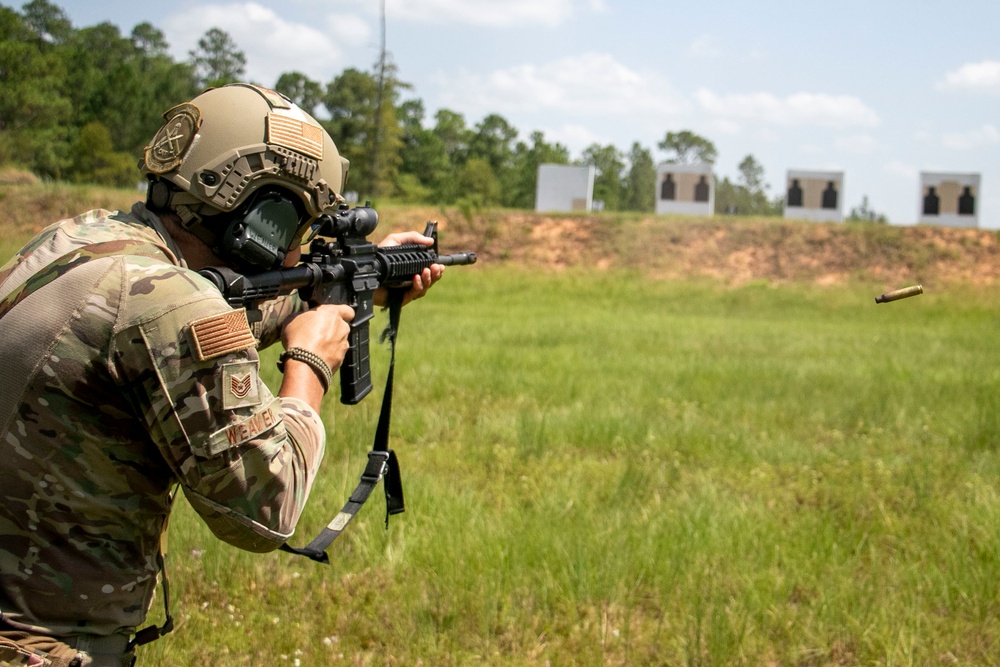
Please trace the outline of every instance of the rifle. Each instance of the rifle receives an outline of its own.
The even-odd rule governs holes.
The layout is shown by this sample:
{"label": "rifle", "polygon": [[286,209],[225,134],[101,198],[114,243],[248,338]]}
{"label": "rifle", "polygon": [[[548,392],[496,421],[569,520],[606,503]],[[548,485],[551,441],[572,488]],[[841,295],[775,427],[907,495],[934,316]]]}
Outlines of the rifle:
{"label": "rifle", "polygon": [[466,252],[444,255],[438,254],[437,223],[428,221],[423,234],[434,241],[432,246],[408,244],[380,249],[367,239],[379,223],[377,211],[367,205],[351,209],[342,205],[333,215],[323,215],[317,222],[317,234],[298,266],[245,275],[223,267],[206,268],[198,272],[215,284],[229,304],[235,308],[246,308],[251,323],[261,318],[258,306],[261,302],[297,291],[304,302],[314,307],[321,304],[347,304],[356,311],[349,336],[349,349],[340,368],[341,402],[350,405],[358,404],[372,389],[369,359],[369,322],[374,316],[374,292],[381,287],[400,293],[412,284],[412,278],[431,265],[468,265],[476,262],[476,253]]}
{"label": "rifle", "polygon": [[307,557],[322,563],[330,563],[326,550],[353,518],[378,483],[385,478],[386,525],[390,515],[405,511],[398,459],[388,446],[395,351],[395,334],[403,295],[415,276],[431,265],[467,265],[477,262],[473,252],[438,255],[437,222],[428,222],[423,233],[434,240],[430,247],[413,243],[381,249],[367,240],[378,224],[378,213],[367,204],[353,209],[343,206],[332,215],[323,215],[317,222],[317,236],[310,243],[309,250],[297,266],[247,275],[222,267],[205,268],[198,273],[214,283],[231,306],[247,308],[249,321],[254,322],[262,318],[258,303],[296,291],[309,306],[332,303],[350,305],[355,311],[349,335],[349,349],[340,368],[341,402],[351,405],[358,404],[372,389],[369,360],[369,323],[374,315],[374,292],[381,287],[389,289],[389,335],[393,351],[373,448],[368,455],[368,463],[356,488],[339,513],[308,545],[298,548],[285,543],[280,548],[287,552]]}

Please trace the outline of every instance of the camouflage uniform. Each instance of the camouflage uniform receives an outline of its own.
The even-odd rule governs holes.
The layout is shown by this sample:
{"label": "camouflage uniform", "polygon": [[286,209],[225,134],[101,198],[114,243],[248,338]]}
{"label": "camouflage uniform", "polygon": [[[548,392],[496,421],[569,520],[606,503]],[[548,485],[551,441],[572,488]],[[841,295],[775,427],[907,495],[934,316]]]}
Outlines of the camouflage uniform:
{"label": "camouflage uniform", "polygon": [[[157,579],[160,542],[171,506],[173,485],[179,483],[190,503],[219,538],[242,549],[264,552],[277,548],[291,535],[309,493],[325,448],[325,431],[318,415],[302,400],[275,397],[259,378],[257,349],[280,339],[279,322],[301,304],[288,298],[267,313],[255,341],[242,311],[231,309],[209,282],[187,268],[156,217],[138,203],[129,213],[96,210],[45,229],[0,270],[0,299],[17,303],[0,318],[0,545],[0,611],[7,626],[51,636],[128,634],[145,621]],[[103,254],[90,250],[103,243]]]}

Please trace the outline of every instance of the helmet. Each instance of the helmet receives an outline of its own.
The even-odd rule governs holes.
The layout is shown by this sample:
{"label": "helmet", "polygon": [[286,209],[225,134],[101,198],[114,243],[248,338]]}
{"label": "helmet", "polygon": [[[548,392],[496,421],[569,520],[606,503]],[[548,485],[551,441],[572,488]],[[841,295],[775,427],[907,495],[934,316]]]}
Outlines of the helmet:
{"label": "helmet", "polygon": [[245,268],[263,270],[279,267],[288,251],[300,242],[318,217],[336,210],[344,201],[342,195],[350,163],[340,155],[331,137],[314,118],[278,92],[247,84],[232,84],[205,91],[189,102],[180,104],[163,113],[166,121],[145,150],[139,169],[151,181],[147,199],[153,209],[169,209],[179,216],[183,225],[225,258]]}

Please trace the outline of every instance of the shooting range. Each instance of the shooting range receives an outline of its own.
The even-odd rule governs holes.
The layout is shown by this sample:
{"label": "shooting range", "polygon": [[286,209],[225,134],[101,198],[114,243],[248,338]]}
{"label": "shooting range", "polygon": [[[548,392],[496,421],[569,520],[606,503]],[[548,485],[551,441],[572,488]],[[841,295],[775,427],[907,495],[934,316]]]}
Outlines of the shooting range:
{"label": "shooting range", "polygon": [[662,164],[657,169],[656,214],[673,213],[710,216],[714,214],[715,194],[715,184],[711,165],[699,164]]}
{"label": "shooting range", "polygon": [[591,210],[592,204],[595,167],[591,165],[583,166],[576,166],[553,164],[543,164],[538,167],[537,189],[535,210],[539,212],[545,211],[554,212],[585,212]]}
{"label": "shooting range", "polygon": [[786,191],[784,211],[784,218],[806,220],[820,222],[843,222],[842,201],[844,173],[833,171],[815,171],[787,170]]}
{"label": "shooting range", "polygon": [[918,205],[918,222],[922,224],[931,224],[954,227],[979,227],[978,215],[980,195],[980,173],[948,173],[920,172],[920,189]]}

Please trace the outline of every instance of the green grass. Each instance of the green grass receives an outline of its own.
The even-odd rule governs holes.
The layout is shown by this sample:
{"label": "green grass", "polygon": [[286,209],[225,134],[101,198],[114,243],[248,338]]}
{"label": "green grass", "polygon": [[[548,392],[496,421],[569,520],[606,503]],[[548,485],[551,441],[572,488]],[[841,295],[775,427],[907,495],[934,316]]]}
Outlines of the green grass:
{"label": "green grass", "polygon": [[[875,306],[877,288],[859,284],[841,289],[755,284],[733,289],[702,282],[646,282],[639,274],[584,272],[538,275],[496,267],[450,270],[440,288],[404,312],[398,354],[393,444],[401,459],[408,510],[384,527],[379,491],[331,550],[331,568],[283,554],[253,555],[220,544],[180,500],[170,530],[169,571],[178,629],[140,652],[142,664],[575,665],[999,665],[1000,480],[1000,351],[995,335],[1000,306],[986,290],[961,289]],[[356,408],[329,401],[330,444],[322,476],[294,542],[303,544],[336,513],[357,480],[374,430],[388,355],[374,349],[375,393]]]}
{"label": "green grass", "polygon": [[[705,281],[649,281],[639,272],[570,271],[540,275],[488,261],[531,243],[529,221],[513,231],[487,216],[481,232],[486,258],[476,267],[451,269],[440,287],[403,313],[392,442],[401,459],[408,511],[384,527],[379,491],[331,550],[331,568],[282,553],[243,553],[217,541],[181,498],[171,521],[168,566],[177,630],[139,651],[143,665],[743,665],[813,667],[832,665],[1000,665],[1000,493],[1000,346],[995,345],[1000,303],[988,289],[935,287],[934,267],[953,253],[889,227],[835,228],[855,241],[826,249],[814,226],[736,225],[734,244],[770,251],[786,282],[728,287]],[[382,347],[372,350],[377,392],[352,409],[330,398],[324,414],[331,433],[323,472],[293,543],[304,544],[335,514],[357,482],[375,427],[388,354]],[[688,246],[695,224],[607,215],[590,228],[593,256],[619,255],[611,264],[661,272],[679,259],[670,250]],[[0,197],[13,213],[0,247],[5,260],[33,229],[93,207],[127,207],[136,193],[44,185],[3,186]],[[924,296],[876,306],[872,297],[894,285],[876,284],[875,275],[917,275],[929,290]],[[846,288],[800,285],[835,260],[857,269]],[[276,387],[275,351],[267,351],[263,366]],[[816,270],[787,267],[791,258],[814,258]],[[385,219],[427,215],[389,207]],[[150,620],[163,616],[159,597]]]}

